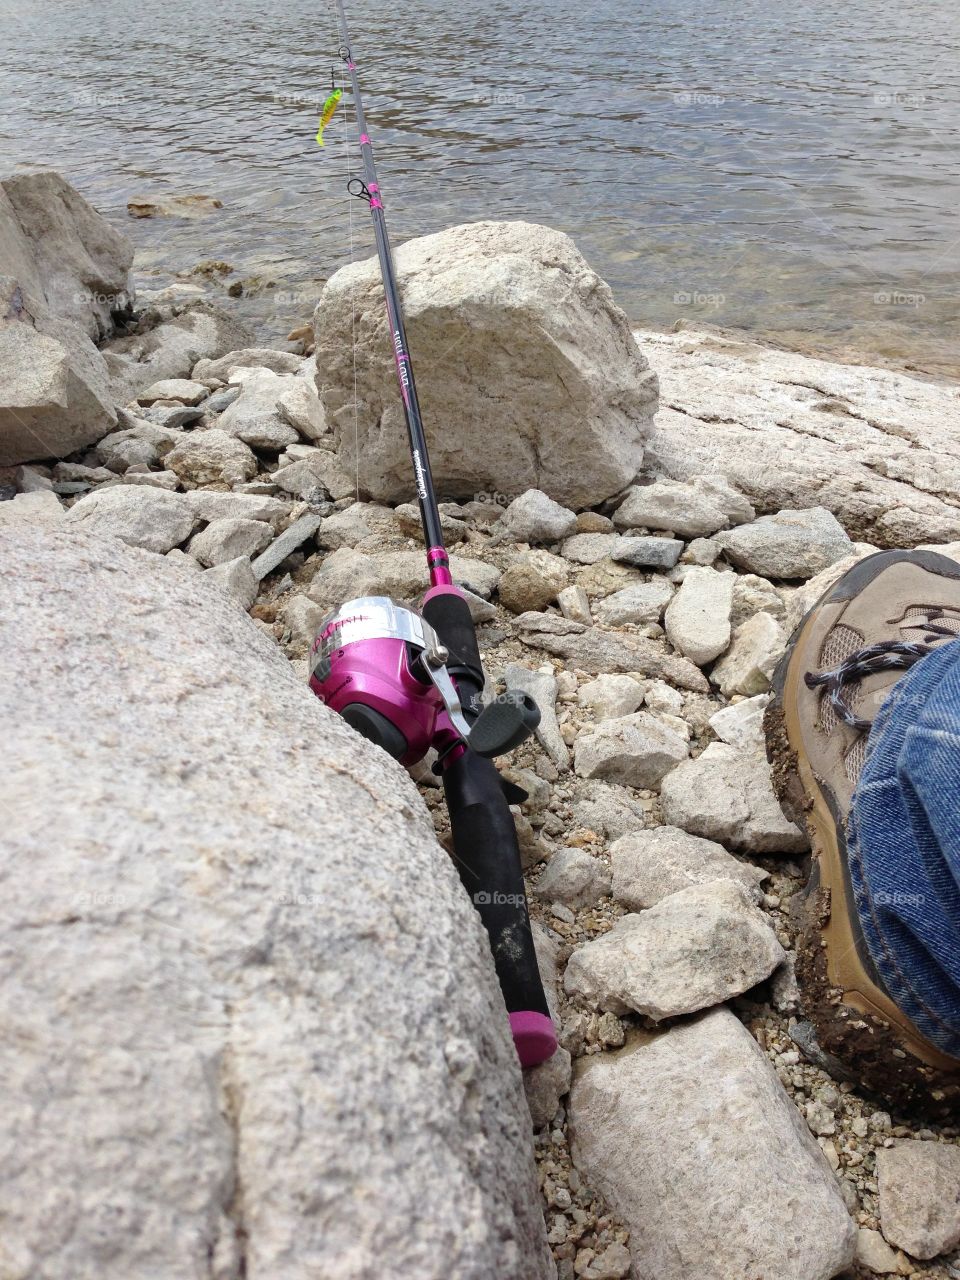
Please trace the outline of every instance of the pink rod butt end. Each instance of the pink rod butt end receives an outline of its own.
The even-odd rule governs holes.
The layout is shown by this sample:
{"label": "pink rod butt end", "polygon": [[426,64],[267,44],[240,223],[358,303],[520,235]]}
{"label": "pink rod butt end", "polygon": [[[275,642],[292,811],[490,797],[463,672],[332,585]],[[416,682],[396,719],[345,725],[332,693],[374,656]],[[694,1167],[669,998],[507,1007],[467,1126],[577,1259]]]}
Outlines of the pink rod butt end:
{"label": "pink rod butt end", "polygon": [[543,1014],[533,1011],[522,1011],[509,1014],[510,1028],[522,1068],[533,1067],[549,1059],[557,1049],[557,1035],[551,1019]]}

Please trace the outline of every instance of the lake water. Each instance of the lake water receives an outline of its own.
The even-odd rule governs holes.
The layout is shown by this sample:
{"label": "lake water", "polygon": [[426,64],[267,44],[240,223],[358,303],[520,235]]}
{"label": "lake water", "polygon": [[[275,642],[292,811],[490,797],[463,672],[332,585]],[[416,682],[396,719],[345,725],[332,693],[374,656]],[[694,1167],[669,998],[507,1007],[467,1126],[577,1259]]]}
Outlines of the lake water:
{"label": "lake water", "polygon": [[[570,233],[636,324],[667,329],[683,318],[742,329],[792,345],[889,359],[919,369],[960,374],[960,290],[960,10],[954,0],[811,2],[790,8],[756,0],[650,0],[641,6],[606,0],[554,0],[535,6],[515,0],[413,0],[402,6],[354,0],[348,13],[394,241],[478,218],[546,221]],[[0,169],[38,162],[60,168],[100,209],[125,224],[138,245],[139,282],[156,287],[202,259],[225,259],[237,269],[229,281],[259,276],[261,287],[237,303],[270,341],[309,313],[320,283],[349,255],[348,204],[352,203],[356,254],[373,252],[365,207],[346,197],[342,118],[330,126],[324,151],[314,144],[318,108],[327,94],[339,40],[330,0],[314,5],[248,0],[219,5],[191,0],[0,0],[0,63],[6,86],[0,141]],[[224,208],[201,220],[130,220],[127,199],[187,193],[214,195]]]}

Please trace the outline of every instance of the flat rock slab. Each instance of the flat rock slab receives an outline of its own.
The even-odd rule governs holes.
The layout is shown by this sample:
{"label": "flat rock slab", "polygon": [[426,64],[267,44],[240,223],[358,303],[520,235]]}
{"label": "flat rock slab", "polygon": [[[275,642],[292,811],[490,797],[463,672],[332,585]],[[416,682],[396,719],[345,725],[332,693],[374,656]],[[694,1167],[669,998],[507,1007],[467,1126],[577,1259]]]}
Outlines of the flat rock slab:
{"label": "flat rock slab", "polygon": [[[423,552],[401,551],[372,555],[347,547],[341,547],[326,557],[310,585],[308,594],[312,600],[328,609],[337,607],[347,600],[362,596],[387,595],[410,602],[423,594],[429,586],[429,577]],[[470,588],[483,598],[488,598],[500,580],[500,571],[482,561],[450,555],[450,568],[455,581]]]}
{"label": "flat rock slab", "polygon": [[768,874],[761,868],[734,858],[721,844],[694,836],[674,827],[660,827],[624,835],[611,846],[610,852],[613,875],[613,897],[632,911],[644,910],[682,889],[719,880],[729,880],[743,885],[755,899],[759,899],[759,886]]}
{"label": "flat rock slab", "polygon": [[747,990],[764,980],[785,960],[785,953],[763,912],[756,907],[744,885],[720,880],[678,891],[642,913],[622,916],[610,931],[574,950],[569,960],[563,981],[566,991],[612,1013],[639,1012],[657,1021],[710,1007]]}
{"label": "flat rock slab", "polygon": [[536,702],[541,712],[540,733],[548,755],[560,769],[566,771],[570,764],[569,751],[561,735],[556,713],[557,681],[552,672],[537,671],[519,664],[509,664],[503,673],[506,686],[529,694]]}
{"label": "flat rock slab", "polygon": [[252,561],[252,567],[255,577],[260,580],[279,566],[284,559],[310,539],[316,533],[322,518],[319,514],[308,513],[300,517],[281,534],[258,556]]}
{"label": "flat rock slab", "polygon": [[579,1059],[569,1103],[573,1161],[629,1228],[631,1254],[637,1276],[668,1280],[830,1280],[853,1262],[856,1233],[829,1166],[761,1049],[731,1011],[719,1009],[660,1034],[635,1036],[620,1053]]}
{"label": "flat rock slab", "polygon": [[734,336],[686,328],[670,335],[645,331],[635,335],[660,378],[662,406],[647,444],[646,465],[678,480],[723,476],[763,511],[822,506],[834,513],[850,536],[886,548],[960,539],[960,437],[955,386],[890,370],[827,361],[759,345]]}
{"label": "flat rock slab", "polygon": [[804,850],[810,845],[806,834],[784,816],[772,787],[769,766],[761,750],[740,750],[721,741],[709,745],[698,758],[683,763],[663,780],[661,793],[664,821],[689,832],[748,852],[793,854]]}
{"label": "flat rock slab", "polygon": [[1,1114],[5,1269],[33,1280],[112,1275],[130,1280],[209,1275],[364,1280],[389,1274],[426,1278],[554,1277],[533,1170],[529,1113],[484,930],[406,772],[313,698],[278,647],[198,571],[77,530],[0,530],[0,638],[9,673],[0,690],[5,737],[0,990],[0,1072],[12,1101]]}
{"label": "flat rock slab", "polygon": [[960,1147],[939,1142],[910,1140],[898,1142],[891,1148],[877,1149],[877,1169],[881,1231],[887,1240],[918,1259],[929,1259],[954,1248],[960,1241]]}
{"label": "flat rock slab", "polygon": [[717,571],[710,567],[692,566],[687,571],[679,590],[667,606],[665,617],[665,629],[670,642],[693,662],[703,666],[712,661],[726,650],[731,641],[731,619],[735,574]]}
{"label": "flat rock slab", "polygon": [[567,619],[537,612],[529,612],[519,616],[516,621],[522,642],[566,659],[574,666],[592,674],[602,674],[622,672],[662,678],[681,688],[699,692],[708,692],[709,684],[698,668],[684,658],[671,655],[662,643],[638,637],[614,634]]}

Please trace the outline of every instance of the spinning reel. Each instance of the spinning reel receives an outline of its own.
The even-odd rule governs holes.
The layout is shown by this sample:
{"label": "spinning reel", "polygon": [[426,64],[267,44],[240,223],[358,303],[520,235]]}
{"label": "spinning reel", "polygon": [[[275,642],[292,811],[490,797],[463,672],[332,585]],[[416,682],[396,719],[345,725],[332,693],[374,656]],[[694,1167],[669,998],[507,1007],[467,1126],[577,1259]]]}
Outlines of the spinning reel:
{"label": "spinning reel", "polygon": [[439,755],[434,771],[441,774],[449,754],[467,745],[478,755],[490,759],[514,749],[538,730],[541,714],[534,700],[525,692],[509,690],[481,709],[478,690],[464,701],[451,672],[457,672],[467,689],[477,681],[464,661],[457,662],[423,615],[384,596],[353,598],[323,619],[314,645],[310,686],[316,695],[363,735],[408,767],[418,762],[434,747]]}

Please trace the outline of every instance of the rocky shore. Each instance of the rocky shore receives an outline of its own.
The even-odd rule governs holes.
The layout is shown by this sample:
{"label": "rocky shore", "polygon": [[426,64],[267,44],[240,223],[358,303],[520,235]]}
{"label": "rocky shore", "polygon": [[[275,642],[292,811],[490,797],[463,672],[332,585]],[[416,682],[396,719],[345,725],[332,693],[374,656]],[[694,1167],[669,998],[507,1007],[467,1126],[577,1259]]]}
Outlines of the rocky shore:
{"label": "rocky shore", "polygon": [[[6,1041],[23,1106],[0,1121],[6,1147],[24,1142],[34,1164],[6,1161],[14,1211],[9,1276],[147,1275],[174,1240],[207,1276],[407,1275],[605,1280],[827,1280],[834,1275],[960,1276],[960,1128],[915,1125],[862,1093],[819,1053],[797,986],[791,899],[803,888],[806,836],[781,814],[760,731],[773,669],[802,613],[849,564],[878,548],[931,544],[960,560],[959,388],[887,370],[827,362],[705,331],[636,332],[567,236],[523,223],[464,226],[404,246],[396,253],[454,576],[467,589],[490,679],[529,690],[543,709],[543,743],[521,746],[504,771],[529,794],[516,815],[541,966],[563,1047],[525,1077],[527,1120],[480,928],[440,850],[450,838],[438,782],[424,765],[414,781],[325,711],[305,689],[308,651],[325,610],[361,593],[415,600],[427,583],[375,264],[358,263],[331,278],[313,316],[314,352],[258,348],[228,314],[205,302],[135,309],[128,244],[55,175],[0,184],[0,545],[6,566],[4,720],[12,727],[12,849],[31,884],[4,915],[3,1007],[16,1011],[30,986],[31,1025],[15,1012]],[[26,1110],[78,1100],[67,1080],[42,1071],[50,1055],[76,1067],[91,1121],[72,1154],[30,1138]],[[107,901],[51,907],[53,878],[77,884],[72,848]],[[81,1194],[89,1165],[123,1203],[112,1219]],[[330,1014],[353,981],[386,1022]],[[170,948],[177,920],[203,941],[203,976]],[[40,1245],[45,1215],[69,1204],[84,1224]],[[61,809],[66,837],[55,854],[43,806]],[[212,1070],[221,1092],[178,1110]],[[114,982],[131,951],[143,956],[129,982]],[[174,1218],[151,1215],[153,1181]],[[252,789],[249,811],[232,811],[239,784]],[[183,989],[204,997],[160,1015]],[[57,1011],[60,991],[77,1002],[66,1024]],[[275,911],[277,888],[294,895],[295,910]],[[137,1097],[160,1098],[145,1125]],[[542,1231],[529,1159],[539,1171]],[[185,1157],[195,1186],[173,1177]]]}

